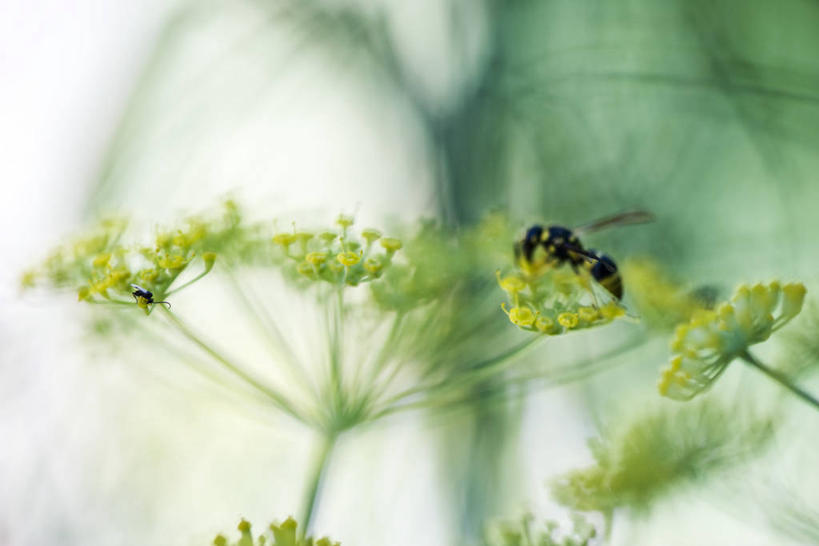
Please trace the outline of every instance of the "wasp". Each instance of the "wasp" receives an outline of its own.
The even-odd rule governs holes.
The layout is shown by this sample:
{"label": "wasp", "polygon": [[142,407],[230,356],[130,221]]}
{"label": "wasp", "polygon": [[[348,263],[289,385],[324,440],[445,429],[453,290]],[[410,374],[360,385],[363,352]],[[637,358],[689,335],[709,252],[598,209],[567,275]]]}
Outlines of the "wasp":
{"label": "wasp", "polygon": [[161,304],[166,304],[170,310],[171,304],[166,301],[154,301],[153,293],[135,284],[129,284],[134,289],[132,295],[137,303],[140,304],[140,299],[144,300],[144,305]]}
{"label": "wasp", "polygon": [[568,263],[576,273],[582,268],[588,271],[592,278],[618,300],[623,298],[623,283],[615,261],[608,255],[591,248],[585,249],[578,237],[613,226],[647,223],[654,220],[654,216],[647,212],[638,210],[617,214],[571,229],[557,225],[546,226],[536,225],[529,228],[522,239],[516,243],[514,248],[516,259],[523,270],[532,273],[548,266],[558,267]]}

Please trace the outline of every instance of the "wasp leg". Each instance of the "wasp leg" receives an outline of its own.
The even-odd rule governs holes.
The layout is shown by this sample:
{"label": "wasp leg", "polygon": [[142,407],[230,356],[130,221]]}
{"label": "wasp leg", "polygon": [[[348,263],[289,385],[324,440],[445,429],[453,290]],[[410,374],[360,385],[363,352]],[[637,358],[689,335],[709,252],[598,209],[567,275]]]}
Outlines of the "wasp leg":
{"label": "wasp leg", "polygon": [[598,309],[600,308],[600,305],[592,286],[590,285],[589,284],[589,289],[591,293],[595,308]]}
{"label": "wasp leg", "polygon": [[599,309],[600,305],[593,287],[593,278],[587,269],[576,269],[575,270],[580,278],[582,286],[589,292],[592,298],[594,307]]}

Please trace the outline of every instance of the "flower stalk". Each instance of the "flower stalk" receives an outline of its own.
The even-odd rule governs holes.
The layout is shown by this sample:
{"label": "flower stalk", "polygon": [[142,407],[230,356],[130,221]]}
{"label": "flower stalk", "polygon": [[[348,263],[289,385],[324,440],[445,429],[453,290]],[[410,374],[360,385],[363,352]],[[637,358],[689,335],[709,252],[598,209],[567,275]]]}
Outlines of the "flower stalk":
{"label": "flower stalk", "polygon": [[786,375],[779,371],[769,367],[761,362],[746,350],[739,355],[741,359],[749,365],[757,369],[787,389],[793,394],[810,405],[815,409],[819,410],[819,399],[794,384]]}
{"label": "flower stalk", "polygon": [[[748,347],[768,340],[772,334],[782,328],[798,315],[803,306],[806,290],[802,283],[790,283],[784,284],[774,281],[767,284],[743,285],[739,286],[730,302],[721,303],[715,310],[705,310],[695,313],[688,322],[678,325],[671,343],[672,356],[667,367],[661,373],[658,388],[661,395],[677,400],[688,400],[709,389],[736,358],[741,358],[780,382],[785,379],[752,358],[748,352]],[[792,383],[790,389],[795,392]]]}
{"label": "flower stalk", "polygon": [[300,532],[300,537],[304,538],[309,531],[310,525],[318,509],[322,489],[330,465],[331,457],[337,441],[338,433],[334,431],[328,431],[324,433],[312,467],[308,476],[308,487],[301,516],[302,528]]}
{"label": "flower stalk", "polygon": [[283,412],[297,420],[304,422],[306,418],[295,409],[291,402],[282,394],[272,387],[263,384],[246,371],[212,347],[199,336],[171,311],[161,306],[170,323],[174,325],[181,334],[205,352],[232,374],[254,389],[263,394],[268,398]]}

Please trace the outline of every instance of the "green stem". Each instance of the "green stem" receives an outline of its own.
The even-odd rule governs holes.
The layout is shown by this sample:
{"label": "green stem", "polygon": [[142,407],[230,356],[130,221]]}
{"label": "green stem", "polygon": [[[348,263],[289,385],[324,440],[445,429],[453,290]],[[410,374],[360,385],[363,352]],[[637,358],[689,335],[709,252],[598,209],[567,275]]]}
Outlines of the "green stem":
{"label": "green stem", "polygon": [[308,534],[310,525],[317,510],[322,487],[325,480],[332,452],[334,448],[337,438],[337,432],[326,432],[323,437],[310,476],[309,488],[307,494],[301,516],[298,522],[301,528],[300,536],[303,538]]}
{"label": "green stem", "polygon": [[[544,388],[558,386],[585,378],[599,371],[609,368],[601,363],[630,351],[643,345],[645,339],[640,336],[628,340],[621,345],[615,347],[609,351],[591,358],[552,370],[545,371],[535,374],[522,375],[499,381],[496,385],[500,387],[495,392],[505,397],[511,396],[507,387],[514,386],[528,385],[537,380],[550,380],[539,387]],[[419,409],[433,407],[443,407],[466,402],[463,398],[449,400],[426,396],[423,400],[399,405],[393,403],[372,416],[370,420],[375,420],[401,410]],[[515,389],[515,396],[525,396],[534,390],[528,388],[523,390]],[[437,392],[430,389],[430,395]],[[439,386],[445,385],[442,381]],[[471,375],[468,379],[472,379]]]}
{"label": "green stem", "polygon": [[[475,384],[497,372],[517,359],[520,355],[540,341],[545,336],[534,336],[522,343],[517,345],[502,353],[484,361],[473,367],[475,371],[469,372],[463,377],[463,381]],[[401,408],[398,404],[407,398],[419,393],[435,393],[452,386],[452,378],[450,377],[433,384],[423,384],[403,391],[386,400],[383,405],[384,409],[372,416],[371,420],[375,420]],[[462,388],[465,383],[459,383],[457,387]]]}
{"label": "green stem", "polygon": [[[210,267],[206,267],[203,272],[181,285],[170,290],[163,295],[163,297],[167,297],[179,292],[180,291],[185,288],[201,279],[209,273],[212,269],[212,264]],[[176,277],[173,278],[176,280]]]}
{"label": "green stem", "polygon": [[404,312],[396,312],[392,325],[384,343],[381,347],[377,355],[370,372],[366,381],[367,385],[367,392],[374,392],[378,379],[382,373],[389,356],[393,352],[395,341],[397,338],[403,322]]}
{"label": "green stem", "polygon": [[330,391],[333,397],[334,405],[334,413],[338,413],[338,409],[344,404],[341,398],[343,390],[342,385],[341,369],[342,365],[342,344],[344,313],[343,306],[343,285],[339,287],[335,296],[335,301],[330,307],[329,317],[328,315],[330,375],[331,381]]}
{"label": "green stem", "polygon": [[230,372],[258,391],[267,396],[276,406],[287,414],[299,421],[306,422],[305,417],[296,411],[286,397],[273,388],[263,384],[213,348],[192,331],[184,322],[168,309],[161,307],[169,319],[183,335],[199,347]]}
{"label": "green stem", "polygon": [[86,302],[91,304],[106,305],[125,305],[129,306],[136,305],[135,300],[128,301],[109,299],[104,301],[87,299]]}
{"label": "green stem", "polygon": [[264,310],[263,306],[254,305],[253,301],[258,301],[250,290],[250,298],[247,293],[248,287],[243,288],[233,271],[229,270],[227,276],[230,282],[231,287],[239,302],[253,319],[257,329],[261,332],[274,356],[283,360],[288,367],[293,378],[297,380],[306,391],[312,392],[315,396],[319,395],[314,390],[304,369],[300,364],[293,350],[284,338],[282,333],[271,316]]}
{"label": "green stem", "polygon": [[646,338],[639,334],[628,339],[620,345],[598,355],[567,365],[543,371],[517,375],[503,380],[501,384],[507,386],[531,385],[535,380],[548,379],[551,385],[567,383],[584,379],[599,371],[609,368],[602,365],[608,360],[625,354],[645,344]]}
{"label": "green stem", "polygon": [[819,411],[819,399],[795,385],[786,375],[779,371],[769,367],[759,361],[746,350],[739,355],[745,362],[761,371],[800,398]]}

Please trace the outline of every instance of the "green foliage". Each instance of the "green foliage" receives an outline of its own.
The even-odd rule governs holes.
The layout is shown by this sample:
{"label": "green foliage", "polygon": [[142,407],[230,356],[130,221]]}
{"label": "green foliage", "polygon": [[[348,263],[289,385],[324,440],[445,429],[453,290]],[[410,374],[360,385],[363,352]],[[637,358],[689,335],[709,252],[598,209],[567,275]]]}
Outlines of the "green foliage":
{"label": "green foliage", "polygon": [[767,519],[771,526],[779,533],[794,540],[799,544],[819,544],[819,511],[815,502],[801,494],[797,487],[786,488],[774,486],[762,492],[760,496],[763,500],[760,511],[760,517]]}
{"label": "green foliage", "polygon": [[711,399],[683,406],[663,404],[635,414],[634,418],[624,423],[610,423],[599,438],[589,442],[596,463],[591,467],[572,471],[552,483],[552,494],[557,501],[574,510],[610,513],[615,509],[623,507],[645,510],[660,496],[678,486],[702,479],[719,470],[729,468],[758,453],[760,449],[772,436],[775,422],[771,419],[761,419],[745,416],[735,407],[725,406]]}

